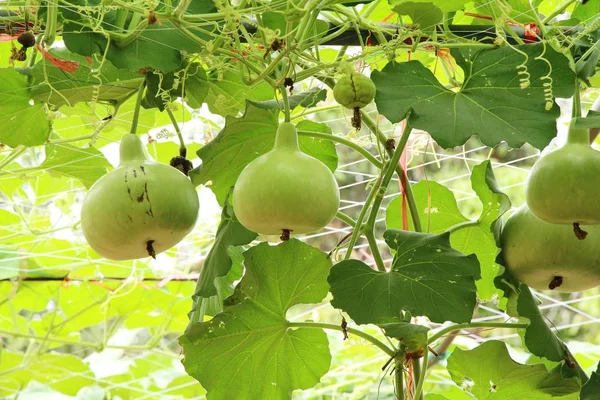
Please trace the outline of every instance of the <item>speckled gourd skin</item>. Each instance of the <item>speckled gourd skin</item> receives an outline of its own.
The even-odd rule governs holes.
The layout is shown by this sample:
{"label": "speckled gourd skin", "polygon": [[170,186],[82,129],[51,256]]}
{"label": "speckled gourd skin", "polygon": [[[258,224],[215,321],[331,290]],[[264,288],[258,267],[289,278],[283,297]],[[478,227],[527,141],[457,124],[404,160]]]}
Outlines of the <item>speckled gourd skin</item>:
{"label": "speckled gourd skin", "polygon": [[333,90],[334,99],[335,99],[337,103],[348,109],[363,108],[373,101],[376,91],[375,85],[370,78],[353,71],[349,74],[339,79],[336,83]]}
{"label": "speckled gourd skin", "polygon": [[592,288],[600,285],[600,231],[600,225],[587,225],[582,228],[590,234],[585,240],[580,240],[574,235],[572,226],[561,224],[552,224],[539,219],[528,209],[527,205],[523,205],[508,219],[502,231],[501,238],[502,257],[508,270],[520,281],[535,289],[542,290],[549,290],[549,285],[555,276],[559,276],[563,278],[561,285],[553,290],[561,292],[576,292]]}
{"label": "speckled gourd skin", "polygon": [[128,134],[123,137],[120,146],[120,163],[118,167],[101,178],[90,188],[84,200],[81,215],[81,224],[84,235],[90,247],[100,255],[108,259],[119,260],[135,259],[148,257],[147,242],[151,241],[155,252],[160,253],[176,245],[194,228],[199,213],[199,199],[194,186],[188,178],[176,168],[151,160],[144,150],[142,143],[137,135]]}
{"label": "speckled gourd skin", "polygon": [[246,166],[238,178],[234,188],[232,201],[236,217],[247,229],[263,235],[281,235],[283,230],[289,230],[293,234],[314,232],[326,226],[335,216],[339,207],[339,191],[337,183],[331,171],[320,161],[304,153],[299,149],[296,128],[291,123],[283,122],[278,129],[274,148],[269,152],[259,157]]}

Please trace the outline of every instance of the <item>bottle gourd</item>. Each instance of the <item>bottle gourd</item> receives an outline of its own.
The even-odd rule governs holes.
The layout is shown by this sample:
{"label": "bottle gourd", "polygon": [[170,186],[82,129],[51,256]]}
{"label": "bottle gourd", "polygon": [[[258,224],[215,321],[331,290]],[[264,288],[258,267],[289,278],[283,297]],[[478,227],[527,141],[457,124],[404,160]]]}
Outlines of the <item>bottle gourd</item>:
{"label": "bottle gourd", "polygon": [[564,146],[540,158],[531,169],[526,188],[526,201],[532,213],[539,218],[547,222],[557,224],[572,224],[577,238],[584,239],[587,233],[579,228],[579,224],[600,224],[600,153],[592,148],[589,143],[589,134],[587,129],[577,129],[571,126],[569,130],[567,142]]}
{"label": "bottle gourd", "polygon": [[116,260],[136,259],[155,255],[172,247],[181,241],[194,227],[198,216],[199,206],[198,196],[193,184],[181,171],[168,165],[156,162],[148,156],[139,137],[134,134],[125,134],[120,143],[120,163],[118,167],[101,178],[91,187],[84,200],[81,215],[82,230],[89,245],[100,255],[106,258]]}
{"label": "bottle gourd", "polygon": [[302,152],[299,147],[296,127],[288,122],[283,122],[278,127],[273,149],[249,163],[241,173],[235,185],[232,199],[235,215],[246,228],[257,233],[267,235],[281,234],[282,240],[286,240],[290,233],[300,234],[316,231],[327,225],[336,215],[339,205],[339,192],[337,183],[331,171],[320,161]]}
{"label": "bottle gourd", "polygon": [[590,234],[587,240],[577,240],[569,225],[548,223],[536,217],[524,203],[507,221],[501,233],[500,241],[502,250],[501,255],[508,270],[520,281],[535,289],[542,290],[553,290],[563,292],[575,292],[585,290],[600,285],[600,229],[600,225],[584,226]]}

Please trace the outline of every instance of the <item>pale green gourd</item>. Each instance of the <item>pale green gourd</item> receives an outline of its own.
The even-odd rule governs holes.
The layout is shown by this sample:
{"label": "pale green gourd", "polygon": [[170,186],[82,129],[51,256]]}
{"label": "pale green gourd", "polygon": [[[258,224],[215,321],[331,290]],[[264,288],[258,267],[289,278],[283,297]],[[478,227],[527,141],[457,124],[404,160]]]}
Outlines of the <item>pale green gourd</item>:
{"label": "pale green gourd", "polygon": [[503,228],[500,241],[502,250],[501,255],[508,270],[520,281],[535,289],[542,290],[552,289],[561,292],[573,292],[585,290],[600,285],[600,229],[600,225],[591,225],[583,227],[590,233],[586,240],[578,240],[574,234],[572,227],[568,225],[548,223],[536,217],[524,204],[509,218]]}
{"label": "pale green gourd", "polygon": [[122,139],[120,145],[120,163],[118,167],[101,178],[90,188],[83,202],[81,216],[81,225],[85,238],[92,249],[105,258],[116,260],[136,259],[154,255],[172,247],[181,241],[194,227],[199,213],[199,199],[193,184],[181,171],[168,165],[156,162],[148,156],[139,137],[133,134],[126,134]]}
{"label": "pale green gourd", "polygon": [[269,152],[259,157],[246,166],[237,180],[233,193],[233,206],[236,217],[249,230],[266,235],[282,234],[285,230],[295,234],[314,232],[326,226],[335,216],[339,207],[339,191],[337,183],[331,171],[320,161],[304,153],[299,149],[296,129],[294,125],[288,122],[282,122],[277,130],[274,148]]}
{"label": "pale green gourd", "polygon": [[540,158],[531,169],[527,183],[526,192],[526,200],[529,207],[536,216],[550,223],[563,224],[600,224],[600,152],[592,148],[589,144],[589,132],[585,129],[570,128],[567,142],[564,146]]}

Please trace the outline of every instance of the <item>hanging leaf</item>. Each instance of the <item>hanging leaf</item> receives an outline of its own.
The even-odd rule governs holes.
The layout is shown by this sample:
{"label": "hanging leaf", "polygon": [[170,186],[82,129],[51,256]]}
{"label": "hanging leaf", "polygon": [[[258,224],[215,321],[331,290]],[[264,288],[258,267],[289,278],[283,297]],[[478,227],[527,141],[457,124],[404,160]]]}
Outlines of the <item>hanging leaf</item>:
{"label": "hanging leaf", "polygon": [[[576,362],[565,343],[559,339],[553,329],[549,327],[545,318],[541,313],[537,302],[528,286],[519,282],[506,268],[502,274],[495,278],[495,285],[504,292],[504,296],[507,300],[507,313],[512,316],[517,317],[529,323],[526,329],[519,329],[519,333],[522,338],[524,346],[534,355],[545,358],[551,361],[562,362],[569,367],[567,373],[572,376],[578,375],[580,379],[585,380],[585,374]],[[501,255],[497,260],[502,263]]]}
{"label": "hanging leaf", "polygon": [[[461,90],[456,92],[445,88],[435,77],[432,72],[417,61],[387,64],[381,71],[373,71],[371,78],[377,86],[375,101],[379,112],[394,123],[401,122],[412,109],[409,119],[411,127],[426,130],[443,149],[463,145],[472,135],[478,135],[482,142],[491,147],[505,141],[513,148],[521,147],[526,142],[540,149],[544,148],[556,134],[556,119],[559,115],[559,107],[553,103],[550,111],[546,111],[545,83],[550,82],[541,79],[548,74],[552,79],[552,95],[558,97],[569,97],[573,95],[575,77],[565,56],[542,44],[517,46],[519,50],[527,55],[527,61],[524,55],[508,47],[491,50],[453,49],[452,54],[465,74]],[[523,62],[527,67],[530,84],[527,88],[520,88],[520,79],[526,75],[519,75]],[[544,51],[544,58],[553,65],[551,72],[547,63],[535,60]]]}
{"label": "hanging leaf", "polygon": [[[205,260],[193,297],[194,304],[190,313],[190,324],[203,321],[204,315],[214,315],[222,311],[222,304],[224,299],[232,294],[233,281],[229,280],[231,288],[219,291],[219,284],[224,284],[234,264],[229,252],[231,246],[240,246],[250,243],[257,237],[256,233],[250,231],[238,222],[234,215],[233,210],[226,202],[221,215],[221,221],[218,227],[212,247]],[[238,271],[233,271],[234,277],[241,278],[241,261],[235,264],[239,266]]]}
{"label": "hanging leaf", "polygon": [[[446,187],[434,181],[422,181],[412,186],[413,192],[422,225],[425,232],[438,234],[447,230],[451,230],[450,242],[453,248],[465,254],[476,254],[481,267],[481,279],[477,281],[478,297],[484,301],[492,298],[497,291],[494,281],[499,269],[495,261],[497,250],[496,243],[493,233],[500,218],[510,207],[510,199],[498,189],[490,161],[486,160],[473,168],[471,176],[471,184],[482,205],[482,211],[477,221],[471,221],[464,216],[459,209],[453,193]],[[399,195],[391,201],[386,210],[386,226],[391,229],[402,229],[401,213],[402,207],[402,199]],[[414,230],[410,216],[409,218],[409,229]]]}
{"label": "hanging leaf", "polygon": [[476,302],[476,293],[475,280],[480,278],[477,258],[473,255],[466,256],[451,248],[448,233],[435,235],[396,230],[387,230],[384,235],[387,245],[396,252],[390,272],[377,272],[360,260],[344,260],[333,267],[328,278],[333,299],[331,303],[334,307],[344,310],[357,324],[378,323],[384,319],[399,317],[402,310],[409,311],[412,315],[426,316],[434,322],[454,321],[458,323],[470,321]]}
{"label": "hanging leaf", "polygon": [[574,379],[564,379],[558,374],[552,374],[548,372],[543,364],[523,365],[516,362],[510,357],[507,347],[503,342],[491,340],[486,342],[471,350],[454,349],[448,360],[448,370],[454,382],[464,387],[479,400],[489,399],[499,400],[518,399],[550,399],[559,397],[565,400],[577,400],[579,391],[579,383]]}
{"label": "hanging leaf", "polygon": [[320,302],[328,294],[325,280],[331,264],[327,255],[314,248],[295,239],[275,246],[263,243],[244,252],[246,274],[222,313],[216,315],[211,321],[195,324],[179,339],[184,353],[183,363],[188,373],[197,379],[208,392],[208,399],[288,399],[291,390],[308,388],[315,385],[328,370],[331,360],[326,334],[321,329],[305,328],[290,329],[285,313],[294,305]]}

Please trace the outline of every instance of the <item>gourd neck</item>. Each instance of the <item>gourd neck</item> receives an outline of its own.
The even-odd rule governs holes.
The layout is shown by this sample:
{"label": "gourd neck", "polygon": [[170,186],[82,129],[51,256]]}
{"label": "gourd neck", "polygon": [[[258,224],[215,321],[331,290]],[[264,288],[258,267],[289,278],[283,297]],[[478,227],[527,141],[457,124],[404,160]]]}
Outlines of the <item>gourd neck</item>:
{"label": "gourd neck", "polygon": [[295,126],[289,122],[282,122],[279,126],[276,133],[274,149],[280,150],[297,151],[299,150],[298,138],[297,131]]}
{"label": "gourd neck", "polygon": [[574,128],[573,123],[571,123],[568,133],[567,140],[567,144],[584,144],[589,145],[589,137],[590,139],[589,133],[587,129],[580,129]]}
{"label": "gourd neck", "polygon": [[137,135],[133,134],[127,134],[122,137],[120,144],[120,164],[131,161],[142,160],[148,160],[147,154],[145,150],[141,140]]}

